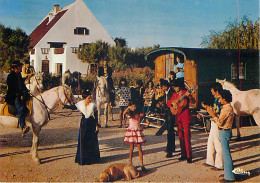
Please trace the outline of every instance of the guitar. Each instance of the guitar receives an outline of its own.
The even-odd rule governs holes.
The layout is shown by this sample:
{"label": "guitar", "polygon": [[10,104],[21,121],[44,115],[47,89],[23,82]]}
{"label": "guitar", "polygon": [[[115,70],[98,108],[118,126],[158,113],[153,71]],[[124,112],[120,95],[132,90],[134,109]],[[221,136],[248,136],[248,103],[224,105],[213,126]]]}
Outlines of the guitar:
{"label": "guitar", "polygon": [[193,87],[188,89],[186,93],[183,95],[179,95],[178,98],[177,97],[174,101],[173,99],[170,109],[172,114],[175,115],[179,115],[182,111],[184,107],[188,104],[188,100],[183,98],[190,96],[189,95],[192,93],[190,92],[194,93],[196,91],[194,90],[198,88],[197,87],[195,84]]}

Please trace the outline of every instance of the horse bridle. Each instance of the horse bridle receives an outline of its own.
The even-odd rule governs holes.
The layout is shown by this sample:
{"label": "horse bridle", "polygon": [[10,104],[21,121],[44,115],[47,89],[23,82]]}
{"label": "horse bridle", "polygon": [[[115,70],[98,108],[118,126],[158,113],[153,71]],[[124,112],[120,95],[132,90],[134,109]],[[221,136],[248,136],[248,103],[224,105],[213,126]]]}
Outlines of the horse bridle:
{"label": "horse bridle", "polygon": [[72,101],[71,94],[70,96],[67,92],[66,94],[66,90],[65,86],[63,86],[63,90],[65,98],[65,100],[66,101],[62,102],[59,96],[59,92],[57,91],[58,92],[58,96],[60,104],[63,104],[67,102],[71,104],[72,106],[74,104],[73,99]]}
{"label": "horse bridle", "polygon": [[[107,85],[105,83],[104,93],[104,95],[101,91],[99,80],[98,82],[98,87],[97,85],[98,92],[98,96],[101,97],[106,97],[106,92],[107,94],[106,90],[107,86],[106,88]],[[101,94],[101,95],[100,96],[100,94]]]}

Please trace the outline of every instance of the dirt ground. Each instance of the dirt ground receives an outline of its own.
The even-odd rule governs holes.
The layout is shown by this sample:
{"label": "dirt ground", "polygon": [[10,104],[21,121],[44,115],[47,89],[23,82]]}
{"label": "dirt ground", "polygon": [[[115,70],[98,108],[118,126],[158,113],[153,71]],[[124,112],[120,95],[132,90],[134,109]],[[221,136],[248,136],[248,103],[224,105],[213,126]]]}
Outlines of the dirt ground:
{"label": "dirt ground", "polygon": [[[67,109],[58,109],[55,113],[51,115],[51,121],[42,130],[40,134],[39,149],[39,156],[41,160],[41,164],[37,165],[30,159],[30,151],[32,136],[32,131],[26,137],[22,138],[19,129],[15,129],[3,127],[0,128],[0,182],[94,182],[99,176],[103,169],[113,163],[128,162],[129,152],[129,148],[128,144],[123,143],[123,137],[126,129],[121,128],[117,128],[118,122],[118,115],[114,115],[115,121],[109,122],[109,128],[100,128],[99,138],[99,142],[101,157],[101,162],[97,164],[81,166],[74,162],[77,143],[80,116],[78,112],[72,112]],[[166,132],[161,136],[155,136],[157,128],[148,128],[144,130],[146,142],[143,146],[144,160],[145,165],[149,172],[136,179],[131,182],[218,182],[219,176],[224,172],[214,170],[209,167],[204,167],[206,152],[206,146],[208,134],[202,130],[192,129],[192,139],[193,163],[189,165],[186,161],[178,162],[180,155],[179,140],[176,136],[177,151],[172,158],[165,158]],[[248,126],[241,129],[243,140],[239,142],[231,141],[231,150],[233,161],[235,168],[239,167],[243,169],[251,172],[251,176],[241,182],[260,182],[259,145],[259,127],[255,126]],[[133,163],[136,167],[140,165],[136,147],[135,149]],[[233,137],[237,131],[233,128]]]}

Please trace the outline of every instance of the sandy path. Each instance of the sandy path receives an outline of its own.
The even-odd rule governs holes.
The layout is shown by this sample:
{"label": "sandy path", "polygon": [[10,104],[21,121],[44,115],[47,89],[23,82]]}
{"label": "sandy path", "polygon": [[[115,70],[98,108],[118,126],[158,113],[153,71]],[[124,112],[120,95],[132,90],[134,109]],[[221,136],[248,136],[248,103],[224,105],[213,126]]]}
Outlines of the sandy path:
{"label": "sandy path", "polygon": [[[99,164],[80,166],[74,162],[76,150],[78,132],[78,128],[80,117],[78,113],[65,110],[58,109],[58,113],[51,115],[51,120],[48,125],[43,128],[40,134],[39,154],[42,164],[38,165],[34,164],[30,158],[30,152],[32,133],[30,132],[25,138],[21,138],[20,130],[8,128],[4,127],[0,128],[0,181],[4,182],[93,182],[98,178],[100,173],[104,168],[113,163],[124,162],[128,162],[129,149],[128,144],[123,143],[123,136],[126,130],[115,127],[118,123],[118,115],[115,116],[116,121],[109,123],[110,128],[100,128],[99,141],[102,160]],[[179,142],[178,136],[176,139],[177,151],[172,158],[166,159],[164,150],[166,145],[166,132],[161,136],[154,136],[157,129],[153,128],[144,129],[145,138],[147,141],[143,146],[144,158],[144,162],[149,172],[134,180],[136,182],[217,182],[219,176],[224,171],[216,171],[202,165],[205,161],[206,151],[206,144],[208,135],[204,131],[192,130],[193,163],[179,162],[178,159],[180,155]],[[250,178],[242,182],[260,182],[259,169],[259,128],[255,126],[243,127],[241,131],[244,139],[242,142],[231,141],[231,150],[235,168],[239,167],[251,172]],[[136,148],[133,161],[134,165],[139,166],[139,160]],[[233,134],[236,135],[236,130],[233,128]]]}

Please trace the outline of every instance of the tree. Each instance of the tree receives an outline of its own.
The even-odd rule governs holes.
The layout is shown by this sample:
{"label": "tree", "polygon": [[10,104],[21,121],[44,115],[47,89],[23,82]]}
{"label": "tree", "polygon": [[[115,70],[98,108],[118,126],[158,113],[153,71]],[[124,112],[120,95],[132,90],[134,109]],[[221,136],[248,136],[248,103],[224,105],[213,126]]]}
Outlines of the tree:
{"label": "tree", "polygon": [[0,65],[2,69],[2,71],[9,72],[10,67],[10,63],[15,60],[23,60],[25,56],[25,55],[28,51],[30,40],[29,36],[22,30],[19,27],[14,30],[8,27],[6,28],[4,25],[0,25]]}
{"label": "tree", "polygon": [[94,63],[99,64],[101,60],[108,56],[108,51],[109,47],[108,43],[104,42],[103,42],[100,40],[95,43],[85,44],[84,44],[80,46],[80,49],[78,53],[78,58],[82,60],[84,62],[90,63]]}
{"label": "tree", "polygon": [[254,24],[245,16],[244,15],[240,24],[237,23],[237,21],[231,22],[227,22],[227,25],[225,30],[224,31],[216,32],[213,30],[210,31],[210,35],[202,37],[202,39],[201,46],[205,48],[222,49],[239,49],[237,48],[244,49],[259,49],[259,23],[256,21]]}

